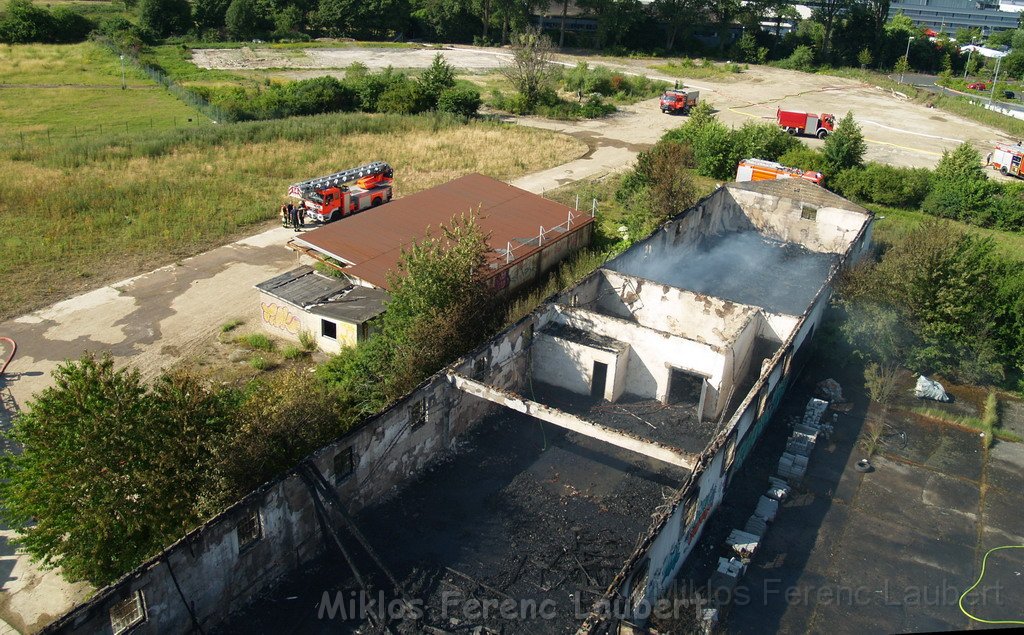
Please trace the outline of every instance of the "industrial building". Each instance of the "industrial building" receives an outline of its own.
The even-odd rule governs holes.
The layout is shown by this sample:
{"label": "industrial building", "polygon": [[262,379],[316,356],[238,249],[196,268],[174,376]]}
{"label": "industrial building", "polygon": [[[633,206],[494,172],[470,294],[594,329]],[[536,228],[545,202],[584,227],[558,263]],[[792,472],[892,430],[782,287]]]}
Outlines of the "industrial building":
{"label": "industrial building", "polygon": [[296,340],[302,330],[314,335],[320,349],[332,353],[365,340],[373,331],[372,321],[385,310],[389,275],[397,272],[403,251],[462,217],[472,217],[490,245],[485,277],[496,293],[511,293],[537,280],[567,256],[590,244],[594,213],[574,209],[483,175],[472,174],[342,219],[296,237],[292,245],[328,273],[322,273],[306,265],[256,285],[260,292],[260,316],[263,326],[280,337]]}
{"label": "industrial building", "polygon": [[663,595],[767,426],[808,352],[840,271],[860,259],[870,248],[872,214],[812,183],[782,180],[730,184],[720,188],[587,277],[434,376],[408,395],[304,460],[296,469],[268,483],[48,628],[51,633],[110,632],[114,618],[142,633],[279,631],[354,632],[362,628],[407,632],[600,633],[641,631],[650,603]]}
{"label": "industrial building", "polygon": [[960,28],[979,28],[984,36],[997,31],[1017,28],[1020,9],[1009,2],[994,0],[891,0],[888,16],[890,20],[897,14],[902,13],[911,19],[915,25],[926,27],[952,35]]}

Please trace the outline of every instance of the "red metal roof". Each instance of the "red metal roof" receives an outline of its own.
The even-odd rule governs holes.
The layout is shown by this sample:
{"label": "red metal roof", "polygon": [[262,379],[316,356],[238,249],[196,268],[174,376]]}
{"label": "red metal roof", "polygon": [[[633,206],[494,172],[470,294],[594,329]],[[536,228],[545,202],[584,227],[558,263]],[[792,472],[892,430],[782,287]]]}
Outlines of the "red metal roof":
{"label": "red metal roof", "polygon": [[396,268],[403,249],[427,236],[428,230],[436,236],[440,225],[449,225],[454,217],[472,213],[493,251],[491,258],[505,265],[505,249],[512,242],[514,263],[537,249],[537,238],[543,227],[546,232],[544,243],[556,240],[567,232],[551,232],[556,226],[565,229],[571,213],[575,217],[569,229],[574,230],[594,221],[588,212],[574,212],[571,208],[481,174],[470,174],[444,184],[343,219],[302,235],[297,241],[327,255],[350,264],[344,272],[382,288],[387,288],[386,275]]}

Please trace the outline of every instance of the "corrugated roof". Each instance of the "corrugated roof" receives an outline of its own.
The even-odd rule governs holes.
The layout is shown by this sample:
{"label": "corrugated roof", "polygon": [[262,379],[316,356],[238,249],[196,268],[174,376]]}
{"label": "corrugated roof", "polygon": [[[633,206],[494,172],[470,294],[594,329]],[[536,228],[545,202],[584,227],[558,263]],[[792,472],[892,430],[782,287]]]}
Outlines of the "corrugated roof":
{"label": "corrugated roof", "polygon": [[346,321],[351,323],[360,324],[380,315],[385,311],[387,302],[390,300],[390,296],[385,290],[360,286],[355,286],[342,296],[324,304],[317,305],[309,309],[311,313],[321,316]]}
{"label": "corrugated roof", "polygon": [[257,288],[294,305],[304,308],[313,304],[324,302],[332,296],[340,293],[353,284],[349,280],[330,277],[318,274],[310,266],[302,266],[256,285]]}
{"label": "corrugated roof", "polygon": [[[356,214],[302,235],[296,241],[351,265],[345,269],[346,273],[385,289],[387,273],[395,269],[403,249],[427,236],[428,229],[436,234],[438,226],[450,224],[453,217],[471,213],[475,216],[479,227],[487,235],[495,257],[504,254],[508,243],[513,243],[513,257],[517,260],[534,251],[542,227],[547,230],[566,223],[572,210],[568,207],[497,180],[480,174],[471,174],[450,182],[389,203],[364,213]],[[594,221],[589,215],[577,213],[572,230]],[[554,240],[557,236],[549,234],[544,240]]]}
{"label": "corrugated roof", "polygon": [[751,191],[783,198],[789,198],[824,207],[838,208],[870,215],[870,211],[818,185],[799,179],[779,179],[775,180],[737,182],[726,184],[727,188]]}
{"label": "corrugated roof", "polygon": [[340,279],[321,275],[308,266],[302,266],[256,285],[257,288],[284,301],[317,315],[359,324],[383,313],[387,302],[390,298],[386,291],[354,285],[347,279]]}

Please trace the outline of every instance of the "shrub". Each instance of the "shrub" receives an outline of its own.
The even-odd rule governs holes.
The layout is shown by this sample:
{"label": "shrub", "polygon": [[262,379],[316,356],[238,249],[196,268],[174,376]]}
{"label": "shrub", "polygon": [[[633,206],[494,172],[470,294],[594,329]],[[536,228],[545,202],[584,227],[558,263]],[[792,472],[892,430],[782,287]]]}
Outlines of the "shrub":
{"label": "shrub", "polygon": [[800,44],[788,58],[778,63],[777,65],[784,68],[809,72],[814,71],[814,51],[808,46]]}
{"label": "shrub", "polygon": [[420,86],[412,81],[406,80],[392,85],[378,97],[376,112],[408,115],[418,113],[427,109],[427,100],[421,90]]}
{"label": "shrub", "polygon": [[823,155],[820,151],[809,148],[802,145],[786,152],[778,158],[778,162],[786,166],[806,170],[822,172],[825,165],[825,160]]}
{"label": "shrub", "polygon": [[876,363],[869,363],[865,369],[864,374],[864,382],[871,399],[881,405],[886,405],[891,402],[898,388],[898,366],[881,366]]}
{"label": "shrub", "polygon": [[254,369],[258,371],[262,371],[270,369],[272,367],[272,363],[265,358],[259,355],[256,355],[249,359],[249,365]]}
{"label": "shrub", "polygon": [[899,168],[887,165],[872,163],[862,168],[852,168],[843,171],[830,180],[829,186],[843,196],[862,203],[872,203],[907,209],[917,209],[931,190],[932,174],[930,170],[923,168]]}
{"label": "shrub", "polygon": [[274,349],[274,341],[266,335],[262,333],[252,333],[238,337],[235,341],[239,344],[254,350],[270,351]]}
{"label": "shrub", "polygon": [[227,333],[232,331],[245,322],[240,319],[234,319],[221,325],[220,329],[222,333]]}
{"label": "shrub", "polygon": [[289,345],[284,348],[281,353],[283,358],[287,360],[291,360],[299,358],[305,355],[306,351],[303,350],[297,346],[293,345]]}
{"label": "shrub", "polygon": [[799,140],[785,132],[774,123],[748,122],[732,132],[731,141],[733,147],[732,162],[733,166],[743,159],[748,158],[755,158],[773,161],[777,161],[780,156],[803,145]]}
{"label": "shrub", "polygon": [[476,115],[481,104],[481,100],[480,93],[475,88],[463,86],[450,88],[442,91],[437,101],[437,111],[450,113],[464,117],[471,117]]}
{"label": "shrub", "polygon": [[94,22],[67,6],[57,6],[52,11],[52,33],[53,41],[57,43],[71,43],[84,41],[96,26]]}
{"label": "shrub", "polygon": [[934,173],[934,184],[932,190],[923,202],[922,210],[936,216],[955,219],[980,225],[991,225],[990,199],[999,191],[999,185],[989,180],[983,171],[980,154],[970,144],[965,142],[951,152],[945,151]]}
{"label": "shrub", "polygon": [[53,21],[50,12],[43,8],[35,5],[29,0],[9,0],[5,13],[0,21],[0,42],[13,43],[45,42],[50,41],[53,28]]}
{"label": "shrub", "polygon": [[455,86],[455,69],[447,63],[442,53],[436,53],[431,66],[427,68],[419,78],[419,84],[422,92],[432,105],[437,104],[442,94]]}
{"label": "shrub", "polygon": [[848,113],[839,122],[832,133],[826,137],[822,151],[825,161],[825,168],[823,172],[830,177],[838,174],[843,170],[862,165],[864,155],[866,151],[866,144],[861,129],[853,118],[852,113]]}
{"label": "shrub", "polygon": [[310,331],[306,330],[301,330],[298,335],[300,344],[305,351],[314,351],[317,347],[315,335]]}

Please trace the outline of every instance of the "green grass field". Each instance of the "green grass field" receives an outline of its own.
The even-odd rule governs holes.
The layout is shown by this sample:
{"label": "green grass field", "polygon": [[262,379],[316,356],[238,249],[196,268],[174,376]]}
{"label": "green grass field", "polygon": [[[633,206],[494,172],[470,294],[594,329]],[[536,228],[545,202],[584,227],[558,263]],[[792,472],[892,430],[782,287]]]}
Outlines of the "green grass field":
{"label": "green grass field", "polygon": [[541,130],[483,122],[466,124],[451,118],[337,114],[272,121],[123,134],[22,150],[15,144],[0,144],[0,253],[0,319],[18,315],[81,291],[195,254],[255,230],[276,215],[289,183],[373,160],[386,160],[396,169],[396,195],[403,196],[475,171],[506,180],[575,159],[586,151],[585,144],[567,136]]}
{"label": "green grass field", "polygon": [[95,43],[87,42],[73,45],[1,45],[0,53],[0,140],[21,145],[65,143],[69,140],[107,135],[112,131],[151,132],[169,128],[207,125],[210,119],[182,102],[131,64],[125,66],[126,91],[121,89],[121,62],[115,54]]}

